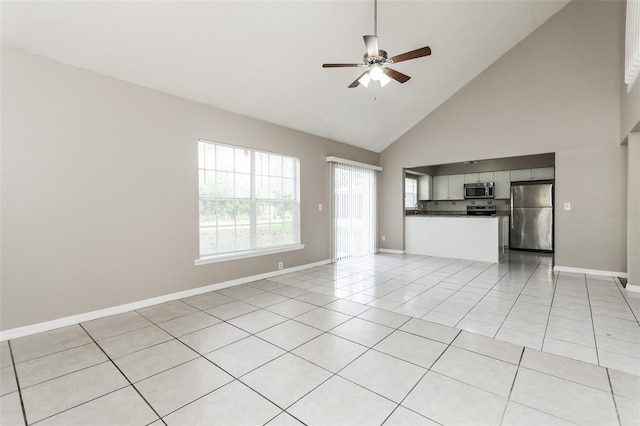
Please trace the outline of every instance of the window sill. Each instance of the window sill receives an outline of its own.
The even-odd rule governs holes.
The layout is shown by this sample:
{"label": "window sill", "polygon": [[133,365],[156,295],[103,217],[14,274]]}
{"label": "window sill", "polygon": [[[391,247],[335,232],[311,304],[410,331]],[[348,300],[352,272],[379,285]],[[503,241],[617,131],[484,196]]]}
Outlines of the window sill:
{"label": "window sill", "polygon": [[293,244],[291,245],[281,246],[263,249],[254,250],[218,255],[203,257],[195,260],[194,265],[196,266],[227,261],[248,258],[291,251],[304,249],[305,245],[303,244]]}

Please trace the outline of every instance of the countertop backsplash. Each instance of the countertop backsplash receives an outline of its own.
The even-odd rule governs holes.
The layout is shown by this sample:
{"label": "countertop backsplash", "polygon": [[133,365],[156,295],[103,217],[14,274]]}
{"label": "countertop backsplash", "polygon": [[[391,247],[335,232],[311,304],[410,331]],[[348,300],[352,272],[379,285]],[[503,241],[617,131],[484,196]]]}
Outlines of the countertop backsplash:
{"label": "countertop backsplash", "polygon": [[[451,215],[466,215],[467,205],[474,205],[478,206],[487,205],[495,205],[497,214],[500,215],[508,215],[510,211],[510,200],[506,199],[482,199],[478,200],[434,201],[423,201],[417,204],[419,207],[423,206],[423,208],[417,208],[417,214]],[[405,212],[408,214],[416,214],[415,210],[410,209]]]}

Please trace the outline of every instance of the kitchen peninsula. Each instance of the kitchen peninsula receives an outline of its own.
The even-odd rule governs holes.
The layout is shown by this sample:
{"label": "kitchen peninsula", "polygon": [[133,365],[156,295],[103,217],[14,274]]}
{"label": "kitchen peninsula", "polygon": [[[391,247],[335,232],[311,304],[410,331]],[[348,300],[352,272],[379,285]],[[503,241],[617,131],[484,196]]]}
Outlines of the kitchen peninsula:
{"label": "kitchen peninsula", "polygon": [[504,255],[503,234],[503,221],[509,218],[502,216],[437,215],[405,215],[405,253],[415,254],[498,263]]}

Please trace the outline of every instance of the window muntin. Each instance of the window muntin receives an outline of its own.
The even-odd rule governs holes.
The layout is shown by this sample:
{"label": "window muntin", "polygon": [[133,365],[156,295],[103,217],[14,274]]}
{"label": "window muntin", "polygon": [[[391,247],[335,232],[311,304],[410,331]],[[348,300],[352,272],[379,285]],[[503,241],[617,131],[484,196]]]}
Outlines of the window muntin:
{"label": "window muntin", "polygon": [[413,178],[405,178],[405,200],[404,204],[406,209],[414,209],[417,203],[417,180]]}
{"label": "window muntin", "polygon": [[199,179],[200,257],[205,257],[298,244],[300,240],[299,201],[299,158],[200,140],[198,145]]}

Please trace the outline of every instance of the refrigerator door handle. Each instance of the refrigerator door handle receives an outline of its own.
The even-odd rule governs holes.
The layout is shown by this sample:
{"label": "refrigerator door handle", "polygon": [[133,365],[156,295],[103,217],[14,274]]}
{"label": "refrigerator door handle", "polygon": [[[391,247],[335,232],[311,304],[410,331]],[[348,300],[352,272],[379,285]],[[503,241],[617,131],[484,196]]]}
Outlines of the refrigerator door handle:
{"label": "refrigerator door handle", "polygon": [[513,229],[514,227],[514,220],[513,222],[514,215],[513,211],[514,205],[514,189],[512,186],[510,189],[510,228]]}

